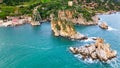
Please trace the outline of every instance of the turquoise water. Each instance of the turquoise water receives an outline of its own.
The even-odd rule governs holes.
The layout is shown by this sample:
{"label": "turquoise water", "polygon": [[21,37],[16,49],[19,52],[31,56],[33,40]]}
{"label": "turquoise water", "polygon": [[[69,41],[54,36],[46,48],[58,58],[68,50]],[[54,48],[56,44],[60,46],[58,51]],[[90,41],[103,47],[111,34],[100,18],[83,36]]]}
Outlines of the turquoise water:
{"label": "turquoise water", "polygon": [[118,51],[118,55],[114,62],[111,62],[108,64],[98,62],[96,63],[87,63],[77,58],[72,54],[70,52],[68,49],[70,46],[81,46],[91,42],[79,41],[72,41],[62,37],[54,37],[51,30],[50,23],[44,23],[40,26],[36,27],[33,27],[29,25],[26,25],[14,27],[5,27],[7,28],[1,27],[0,30],[0,68],[114,68],[120,67],[119,62],[120,58],[119,60],[120,51],[119,53],[120,47],[120,15],[118,12],[117,14],[107,15],[100,15],[100,17],[102,21],[106,21],[111,28],[110,29],[106,31],[101,29],[97,26],[76,26],[76,30],[90,37],[99,37],[97,36],[104,38],[106,42],[110,43],[112,48]]}

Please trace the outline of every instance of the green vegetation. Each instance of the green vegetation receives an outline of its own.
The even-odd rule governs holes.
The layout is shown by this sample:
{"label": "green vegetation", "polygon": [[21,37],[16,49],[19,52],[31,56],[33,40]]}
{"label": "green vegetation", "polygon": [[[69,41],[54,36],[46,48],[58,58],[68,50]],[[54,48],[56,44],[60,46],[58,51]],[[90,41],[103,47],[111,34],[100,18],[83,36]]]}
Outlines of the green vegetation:
{"label": "green vegetation", "polygon": [[0,18],[5,19],[7,15],[8,16],[13,16],[26,15],[31,15],[34,7],[35,7],[40,4],[40,0],[35,0],[37,1],[31,0],[3,0],[3,2],[4,3],[0,4]]}
{"label": "green vegetation", "polygon": [[54,0],[44,3],[42,3],[40,8],[39,9],[41,15],[43,19],[45,19],[49,17],[51,13],[56,15],[54,16],[57,17],[59,9],[60,10],[70,10],[74,11],[75,9],[75,12],[73,16],[73,17],[78,18],[79,13],[80,14],[84,16],[83,17],[88,21],[93,19],[90,18],[95,15],[96,11],[97,13],[104,12],[112,10],[118,10],[116,11],[120,10],[120,6],[119,8],[120,4],[120,2],[116,2],[115,0],[108,0],[104,1],[100,0],[86,0],[86,2],[84,2],[81,0],[77,1],[77,3],[74,2],[73,6],[68,6],[68,1],[70,0],[63,0],[65,1],[59,0]]}
{"label": "green vegetation", "polygon": [[[52,23],[55,24],[55,28],[58,30],[63,30],[67,32],[67,28],[71,29],[69,30],[73,29],[73,30],[76,34],[76,31],[74,27],[74,24],[70,21],[62,20],[58,18],[54,18],[54,20],[52,20]],[[58,24],[58,22],[59,22],[59,23]]]}
{"label": "green vegetation", "polygon": [[120,4],[119,0],[83,0],[85,1],[81,0],[73,0],[73,6],[68,6],[68,1],[70,0],[63,0],[65,1],[61,0],[3,0],[3,2],[4,3],[0,4],[0,18],[5,18],[7,16],[11,16],[24,15],[28,14],[31,15],[32,13],[33,8],[39,5],[40,5],[40,8],[38,8],[39,11],[42,18],[42,19],[46,19],[49,18],[50,14],[54,14],[56,18],[58,14],[59,9],[60,10],[70,10],[75,11],[73,16],[74,18],[78,18],[79,14],[83,15],[83,16],[87,21],[92,20],[91,17],[95,15],[96,12],[103,12],[113,10],[118,10],[116,11],[120,10]]}

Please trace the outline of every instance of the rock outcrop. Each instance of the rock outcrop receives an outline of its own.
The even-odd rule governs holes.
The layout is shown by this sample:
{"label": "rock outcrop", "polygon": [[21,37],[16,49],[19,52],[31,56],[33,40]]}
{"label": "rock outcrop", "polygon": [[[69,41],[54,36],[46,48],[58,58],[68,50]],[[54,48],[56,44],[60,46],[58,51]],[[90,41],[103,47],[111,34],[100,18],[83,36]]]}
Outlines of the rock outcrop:
{"label": "rock outcrop", "polygon": [[92,21],[88,21],[84,18],[81,16],[80,17],[72,19],[71,21],[75,24],[84,25],[97,25],[98,23],[99,18],[97,16],[93,16],[92,19]]}
{"label": "rock outcrop", "polygon": [[108,27],[107,23],[102,23],[98,26],[103,29],[108,29]]}
{"label": "rock outcrop", "polygon": [[76,18],[72,17],[74,16],[75,11],[66,10],[62,11],[60,10],[58,13],[58,17],[62,19],[66,19],[65,20],[73,22],[74,24],[87,25],[97,25],[98,23],[99,18],[97,16],[93,16],[92,19],[92,21],[88,21],[84,18],[83,17],[82,15],[77,15],[80,17]]}
{"label": "rock outcrop", "polygon": [[31,25],[34,26],[39,26],[40,24],[40,22],[38,21],[35,21],[31,22]]}
{"label": "rock outcrop", "polygon": [[55,36],[61,36],[66,37],[72,39],[80,40],[85,39],[87,39],[87,37],[75,31],[73,24],[73,23],[70,22],[65,20],[57,19],[58,20],[53,20],[51,21],[51,25],[52,31],[53,31]]}
{"label": "rock outcrop", "polygon": [[39,23],[42,21],[39,11],[38,12],[39,5],[35,7],[33,11],[33,14],[32,19],[34,20],[31,21],[31,25],[34,26],[38,26],[42,23]]}
{"label": "rock outcrop", "polygon": [[111,49],[109,44],[104,43],[104,40],[100,38],[97,38],[96,42],[93,44],[88,45],[79,47],[71,47],[69,48],[72,53],[75,54],[80,54],[81,55],[83,59],[91,58],[93,60],[99,60],[105,62],[112,59],[112,58],[116,57],[117,53],[116,51]]}

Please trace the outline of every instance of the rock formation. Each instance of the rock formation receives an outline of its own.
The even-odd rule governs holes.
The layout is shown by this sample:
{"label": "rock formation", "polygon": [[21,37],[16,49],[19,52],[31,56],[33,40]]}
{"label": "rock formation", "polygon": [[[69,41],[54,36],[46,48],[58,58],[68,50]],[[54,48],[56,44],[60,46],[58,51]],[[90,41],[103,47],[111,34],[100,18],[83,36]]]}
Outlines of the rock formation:
{"label": "rock formation", "polygon": [[97,25],[98,23],[99,18],[97,16],[93,16],[92,19],[92,21],[88,21],[84,18],[83,18],[82,14],[81,16],[80,14],[78,18],[74,18],[73,16],[75,12],[75,11],[66,10],[62,11],[60,10],[58,13],[58,17],[62,19],[63,19],[73,22],[74,24],[87,25]]}
{"label": "rock formation", "polygon": [[103,29],[108,29],[108,27],[107,23],[102,23],[98,26]]}
{"label": "rock formation", "polygon": [[31,24],[33,26],[39,26],[40,24],[40,22],[38,21],[32,21]]}
{"label": "rock formation", "polygon": [[87,25],[97,25],[98,23],[99,18],[97,16],[93,16],[92,19],[92,21],[88,21],[81,16],[79,17],[75,19],[75,18],[71,20],[74,24]]}
{"label": "rock formation", "polygon": [[55,36],[60,36],[67,37],[71,39],[82,40],[82,39],[86,39],[88,38],[83,35],[75,31],[73,24],[73,23],[70,22],[65,20],[57,19],[58,20],[53,20],[51,21],[51,25],[52,31],[53,31]]}
{"label": "rock formation", "polygon": [[112,59],[112,58],[116,57],[117,53],[116,51],[111,49],[109,44],[104,43],[104,40],[100,38],[97,38],[96,42],[93,44],[88,45],[79,47],[71,47],[69,48],[72,53],[75,54],[80,54],[81,55],[83,59],[91,58],[93,60],[97,60],[105,62]]}
{"label": "rock formation", "polygon": [[31,21],[31,25],[34,26],[38,26],[42,23],[40,23],[42,19],[41,18],[39,11],[38,12],[39,5],[35,7],[33,11],[33,15],[32,18],[34,20]]}
{"label": "rock formation", "polygon": [[53,31],[55,36],[61,36],[66,37],[70,39],[74,39],[79,40],[87,39],[87,37],[83,35],[78,32],[76,32],[75,28],[74,30],[74,25],[72,21],[71,20],[73,17],[73,12],[68,10],[64,10],[66,11],[59,11],[58,13],[58,17],[56,18],[53,17],[55,16],[51,14],[50,18],[51,16],[51,25],[52,31]]}

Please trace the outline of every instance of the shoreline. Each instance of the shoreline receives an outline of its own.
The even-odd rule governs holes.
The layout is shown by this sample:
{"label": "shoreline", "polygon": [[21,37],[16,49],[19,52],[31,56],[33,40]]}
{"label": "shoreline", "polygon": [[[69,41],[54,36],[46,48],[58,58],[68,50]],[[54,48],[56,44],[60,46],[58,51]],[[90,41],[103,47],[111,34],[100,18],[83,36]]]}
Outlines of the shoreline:
{"label": "shoreline", "polygon": [[[24,24],[31,24],[32,26],[40,25],[40,24],[35,24],[32,22],[32,17],[29,16],[16,16],[17,17],[7,16],[10,17],[11,20],[9,20],[9,18],[5,20],[2,19],[0,19],[0,27],[7,27],[7,26],[20,26],[20,25],[24,25]],[[116,10],[108,11],[108,12],[104,12],[104,13],[96,13],[96,15],[92,17],[92,19],[95,19],[94,21],[89,21],[85,23],[85,21],[84,21],[85,19],[83,18],[81,20],[84,21],[84,23],[78,23],[77,22],[75,23],[75,21],[74,22],[72,21],[74,23],[74,25],[84,25],[84,26],[99,25],[98,22],[101,19],[98,17],[98,15],[110,15],[110,14],[115,14],[115,13],[118,13],[119,11],[115,11]],[[43,20],[39,23],[50,22],[51,23],[51,20],[50,19],[45,19],[45,20]],[[17,18],[18,20],[17,22],[14,22],[12,21],[13,18]],[[24,17],[25,18],[19,19],[18,17]],[[94,23],[94,21],[97,23]],[[12,19],[11,18],[12,18]]]}
{"label": "shoreline", "polygon": [[21,16],[11,17],[7,16],[9,17],[5,20],[0,20],[0,27],[4,27],[13,26],[18,26],[26,24],[31,24],[32,26],[39,25],[40,25],[40,23],[36,23],[36,21],[34,24],[34,20],[33,22],[32,17],[28,16]]}

